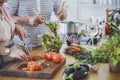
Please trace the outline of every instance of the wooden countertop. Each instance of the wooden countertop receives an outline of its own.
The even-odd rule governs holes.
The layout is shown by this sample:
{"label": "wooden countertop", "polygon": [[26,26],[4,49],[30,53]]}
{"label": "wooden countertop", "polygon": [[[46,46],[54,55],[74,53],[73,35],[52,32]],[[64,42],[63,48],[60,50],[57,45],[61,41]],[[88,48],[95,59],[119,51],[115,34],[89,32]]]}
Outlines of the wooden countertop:
{"label": "wooden countertop", "polygon": [[[120,74],[116,74],[112,73],[109,72],[109,65],[107,64],[100,63],[96,65],[100,68],[97,73],[91,72],[89,72],[89,76],[88,74],[87,78],[83,79],[86,80],[120,80]],[[76,61],[73,57],[65,54],[66,58],[66,63],[57,73],[52,79],[42,79],[28,78],[24,78],[12,77],[0,76],[0,80],[62,80],[61,77],[62,74],[66,66],[67,65],[71,63]],[[40,55],[43,51],[42,47],[37,47],[39,48],[35,48],[32,53],[38,55]]]}

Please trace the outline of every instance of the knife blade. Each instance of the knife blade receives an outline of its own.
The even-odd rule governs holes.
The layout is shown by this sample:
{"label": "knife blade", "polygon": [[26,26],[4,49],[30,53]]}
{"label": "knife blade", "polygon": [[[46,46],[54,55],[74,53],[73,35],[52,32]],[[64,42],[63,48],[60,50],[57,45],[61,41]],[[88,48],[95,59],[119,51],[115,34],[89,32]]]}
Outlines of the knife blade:
{"label": "knife blade", "polygon": [[30,55],[30,51],[25,42],[23,40],[23,43],[28,55]]}

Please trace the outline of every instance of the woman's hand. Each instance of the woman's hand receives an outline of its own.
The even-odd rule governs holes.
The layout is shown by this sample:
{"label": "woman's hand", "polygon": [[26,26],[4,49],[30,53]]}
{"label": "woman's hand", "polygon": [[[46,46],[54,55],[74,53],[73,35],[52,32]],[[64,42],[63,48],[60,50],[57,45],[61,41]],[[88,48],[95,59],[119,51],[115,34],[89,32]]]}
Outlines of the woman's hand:
{"label": "woman's hand", "polygon": [[15,34],[18,35],[21,40],[25,41],[26,36],[26,32],[22,26],[21,28],[21,26],[16,24],[15,30]]}
{"label": "woman's hand", "polygon": [[63,9],[61,10],[59,10],[58,13],[58,19],[62,21],[67,18],[67,14],[65,10]]}
{"label": "woman's hand", "polygon": [[22,50],[16,49],[12,49],[14,50],[11,50],[10,54],[8,56],[13,58],[17,58],[22,60],[26,60],[26,55]]}

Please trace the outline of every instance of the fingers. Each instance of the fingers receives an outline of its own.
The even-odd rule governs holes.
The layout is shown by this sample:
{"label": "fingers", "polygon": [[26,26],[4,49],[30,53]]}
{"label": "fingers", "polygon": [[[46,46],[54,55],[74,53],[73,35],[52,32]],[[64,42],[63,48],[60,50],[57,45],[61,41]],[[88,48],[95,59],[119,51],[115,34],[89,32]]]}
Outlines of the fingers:
{"label": "fingers", "polygon": [[21,40],[25,40],[26,36],[26,32],[24,28],[19,25],[16,25],[15,34],[17,34]]}
{"label": "fingers", "polygon": [[61,10],[60,11],[59,10],[57,14],[58,16],[63,12]]}
{"label": "fingers", "polygon": [[38,25],[43,23],[43,17],[39,15],[38,16],[34,16],[29,18],[33,20],[28,20],[30,21],[30,25],[34,27],[38,26]]}
{"label": "fingers", "polygon": [[62,10],[59,10],[57,16],[58,14],[58,19],[63,21],[63,20],[67,18],[67,13],[64,9],[60,9]]}
{"label": "fingers", "polygon": [[41,16],[37,16],[34,22],[35,27],[36,26],[43,23],[43,17]]}
{"label": "fingers", "polygon": [[21,33],[21,40],[25,41],[26,37],[26,31],[23,29]]}
{"label": "fingers", "polygon": [[26,54],[21,50],[12,50],[9,56],[13,58],[17,58],[21,60],[26,60]]}
{"label": "fingers", "polygon": [[67,17],[65,10],[59,10],[57,16],[58,14],[58,19],[63,20]]}
{"label": "fingers", "polygon": [[18,55],[19,57],[18,58],[22,60],[26,60],[26,54],[22,51],[20,51]]}
{"label": "fingers", "polygon": [[18,34],[20,39],[24,41],[26,38],[26,32],[21,26],[20,32]]}

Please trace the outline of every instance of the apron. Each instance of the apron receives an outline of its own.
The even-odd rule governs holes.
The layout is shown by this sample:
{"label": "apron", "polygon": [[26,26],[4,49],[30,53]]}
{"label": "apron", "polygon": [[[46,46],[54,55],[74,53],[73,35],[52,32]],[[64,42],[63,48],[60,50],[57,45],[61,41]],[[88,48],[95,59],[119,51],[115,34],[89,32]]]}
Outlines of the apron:
{"label": "apron", "polygon": [[[11,42],[11,27],[9,23],[4,16],[0,10],[1,22],[2,27],[1,25],[0,27],[1,27],[5,30],[4,33],[6,37],[6,41],[4,43],[0,43],[0,46],[5,46],[7,48],[11,48],[15,45],[13,44],[15,43]],[[4,67],[6,65],[11,61],[14,59],[7,56],[1,56],[0,54],[0,68]],[[8,46],[8,44],[9,44],[9,45]]]}

